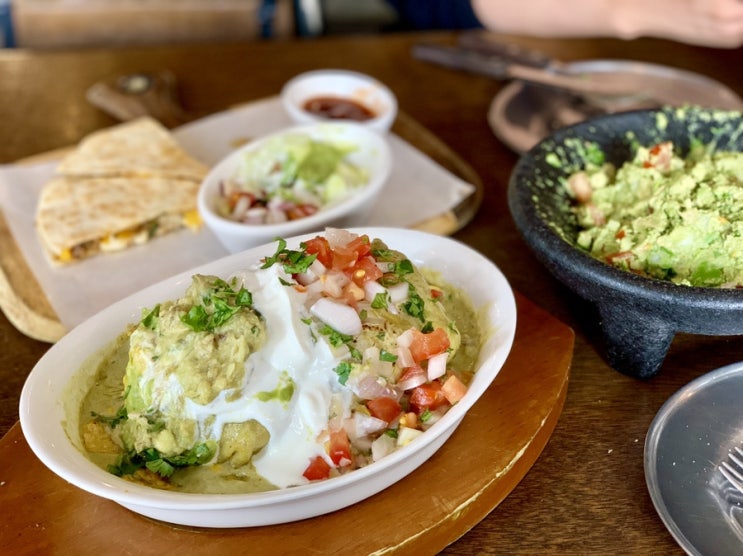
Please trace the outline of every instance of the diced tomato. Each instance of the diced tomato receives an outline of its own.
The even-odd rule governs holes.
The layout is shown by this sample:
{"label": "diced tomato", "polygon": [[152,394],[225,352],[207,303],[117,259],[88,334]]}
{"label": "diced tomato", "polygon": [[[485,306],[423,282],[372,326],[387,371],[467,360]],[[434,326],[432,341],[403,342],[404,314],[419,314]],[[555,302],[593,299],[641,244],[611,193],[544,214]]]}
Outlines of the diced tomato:
{"label": "diced tomato", "polygon": [[344,429],[340,429],[335,431],[331,431],[328,447],[328,454],[336,466],[341,466],[350,464],[352,461],[350,442]]}
{"label": "diced tomato", "polygon": [[251,207],[256,201],[256,196],[252,193],[240,191],[231,191],[227,199],[230,210],[234,209],[238,202],[242,198],[246,198],[248,201],[247,208]]}
{"label": "diced tomato", "polygon": [[367,255],[357,260],[355,264],[347,272],[350,279],[359,286],[363,286],[366,282],[376,280],[382,277],[383,273],[381,269],[377,266],[376,262],[372,256]]}
{"label": "diced tomato", "polygon": [[352,249],[350,249],[346,246],[342,247],[336,246],[332,251],[332,268],[336,270],[342,270],[344,271],[352,267],[358,259],[358,253]]}
{"label": "diced tomato", "polygon": [[332,253],[328,240],[322,236],[318,236],[305,242],[305,252],[309,254],[317,254],[317,258],[325,267],[330,268],[333,262]]}
{"label": "diced tomato", "polygon": [[410,390],[428,381],[427,371],[419,365],[415,364],[414,366],[405,368],[397,381],[397,386],[404,391]]}
{"label": "diced tomato", "polygon": [[667,141],[655,145],[649,149],[648,159],[642,163],[644,168],[654,168],[664,172],[670,169],[670,164],[673,154],[673,142]]}
{"label": "diced tomato", "polygon": [[388,423],[390,423],[396,419],[402,412],[402,406],[395,400],[388,397],[379,397],[368,401],[367,400],[366,405],[371,415]]}
{"label": "diced tomato", "polygon": [[411,407],[415,409],[419,414],[427,409],[432,410],[437,408],[447,403],[447,399],[442,390],[442,384],[437,380],[418,386],[411,392],[409,400]]}
{"label": "diced tomato", "polygon": [[635,255],[630,251],[624,251],[622,252],[618,252],[610,254],[605,257],[606,261],[610,264],[614,264],[618,262],[623,261],[631,260]]}
{"label": "diced tomato", "polygon": [[362,235],[356,237],[344,246],[335,246],[332,251],[333,257],[333,263],[332,267],[337,270],[348,270],[354,267],[358,261],[369,254],[371,250],[370,242],[367,235]]}
{"label": "diced tomato", "polygon": [[368,236],[364,234],[365,235],[359,235],[348,244],[346,247],[356,252],[359,259],[367,255],[371,252],[371,244]]}
{"label": "diced tomato", "polygon": [[444,382],[442,386],[442,391],[448,402],[453,404],[461,400],[467,391],[467,387],[456,375],[450,375]]}
{"label": "diced tomato", "polygon": [[317,212],[318,207],[312,204],[305,203],[299,205],[293,206],[287,209],[286,213],[289,220],[295,220],[303,218],[311,215]]}
{"label": "diced tomato", "polygon": [[425,334],[416,329],[413,329],[413,339],[409,349],[415,361],[420,362],[428,359],[432,356],[442,352],[449,348],[450,344],[449,338],[446,332],[443,328],[437,328],[431,332]]}
{"label": "diced tomato", "polygon": [[430,289],[432,299],[438,299],[439,297],[443,296],[443,291],[437,288],[431,288],[431,291]]}
{"label": "diced tomato", "polygon": [[312,459],[303,474],[304,477],[311,481],[325,479],[329,478],[331,467],[322,456],[317,456]]}

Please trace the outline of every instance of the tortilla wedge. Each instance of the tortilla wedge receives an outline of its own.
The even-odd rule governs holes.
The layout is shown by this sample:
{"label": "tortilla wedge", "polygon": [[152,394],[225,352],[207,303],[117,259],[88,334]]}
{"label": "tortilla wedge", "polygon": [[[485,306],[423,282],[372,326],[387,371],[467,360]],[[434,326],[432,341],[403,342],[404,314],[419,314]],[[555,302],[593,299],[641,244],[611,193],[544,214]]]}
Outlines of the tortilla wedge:
{"label": "tortilla wedge", "polygon": [[37,229],[43,245],[55,263],[62,264],[86,258],[101,252],[115,251],[146,242],[153,238],[182,227],[199,228],[200,222],[194,201],[199,186],[199,182],[174,178],[152,177],[74,178],[61,176],[52,179],[42,190],[37,211]]}
{"label": "tortilla wedge", "polygon": [[183,227],[198,229],[201,224],[196,205],[198,188],[208,169],[185,152],[178,144],[167,129],[152,118],[145,117],[93,133],[81,141],[77,148],[63,159],[57,169],[56,176],[43,186],[37,206],[36,225],[41,242],[53,264],[61,265],[87,258],[102,252],[116,251],[144,243],[153,238]]}
{"label": "tortilla wedge", "polygon": [[187,154],[175,140],[168,130],[153,118],[145,116],[137,119],[92,133],[82,140],[76,149],[62,160],[56,170],[58,175],[99,177],[106,176],[166,176],[201,181],[208,171],[207,167]]}

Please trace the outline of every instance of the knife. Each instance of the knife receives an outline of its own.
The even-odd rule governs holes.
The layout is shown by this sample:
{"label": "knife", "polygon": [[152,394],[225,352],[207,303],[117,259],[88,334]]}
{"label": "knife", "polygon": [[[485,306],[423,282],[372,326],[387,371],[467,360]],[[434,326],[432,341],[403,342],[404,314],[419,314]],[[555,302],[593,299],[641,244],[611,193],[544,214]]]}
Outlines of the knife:
{"label": "knife", "polygon": [[551,64],[547,67],[525,65],[494,53],[485,54],[480,51],[461,46],[453,46],[438,44],[421,43],[413,46],[412,53],[414,58],[450,68],[488,76],[500,80],[510,80],[515,79],[538,85],[566,91],[581,95],[634,98],[644,96],[644,92],[639,90],[632,84],[628,85],[621,74],[607,73],[592,73],[572,72]]}

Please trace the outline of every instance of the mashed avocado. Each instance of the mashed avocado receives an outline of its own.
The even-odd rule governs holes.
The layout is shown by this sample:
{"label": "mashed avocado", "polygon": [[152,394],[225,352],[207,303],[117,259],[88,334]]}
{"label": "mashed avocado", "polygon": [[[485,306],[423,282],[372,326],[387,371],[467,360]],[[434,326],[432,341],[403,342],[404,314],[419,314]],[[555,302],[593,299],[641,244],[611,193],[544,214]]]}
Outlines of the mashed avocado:
{"label": "mashed avocado", "polygon": [[568,178],[568,187],[579,202],[576,212],[581,229],[576,243],[597,258],[620,268],[654,278],[668,280],[681,285],[712,287],[737,287],[743,284],[743,152],[711,152],[702,145],[694,145],[687,157],[680,157],[669,141],[647,148],[639,148],[634,159],[617,168],[609,164],[590,166]]}

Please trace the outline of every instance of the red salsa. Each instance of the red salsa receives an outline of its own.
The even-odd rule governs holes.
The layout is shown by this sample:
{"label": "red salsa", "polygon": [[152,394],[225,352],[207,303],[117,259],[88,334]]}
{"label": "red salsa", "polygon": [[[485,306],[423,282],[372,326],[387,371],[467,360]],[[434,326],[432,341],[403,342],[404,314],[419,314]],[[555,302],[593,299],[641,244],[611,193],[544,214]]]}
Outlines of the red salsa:
{"label": "red salsa", "polygon": [[359,121],[364,121],[374,118],[376,114],[367,107],[356,101],[344,98],[328,96],[314,97],[306,101],[303,106],[304,110],[328,119],[341,119]]}

